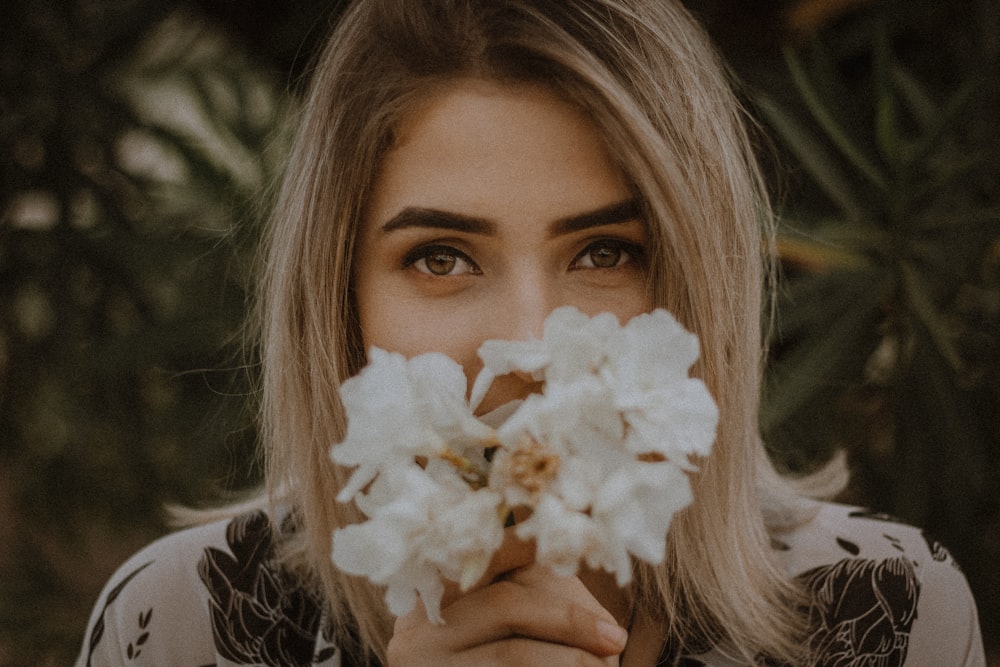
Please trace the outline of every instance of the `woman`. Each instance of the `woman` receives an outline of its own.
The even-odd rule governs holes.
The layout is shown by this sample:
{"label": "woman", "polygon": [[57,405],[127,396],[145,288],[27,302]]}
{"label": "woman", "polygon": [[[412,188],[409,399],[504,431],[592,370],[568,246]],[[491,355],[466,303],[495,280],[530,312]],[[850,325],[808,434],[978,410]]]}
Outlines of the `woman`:
{"label": "woman", "polygon": [[[798,499],[771,469],[756,431],[762,352],[759,322],[770,266],[770,214],[740,115],[717,58],[702,32],[679,5],[663,0],[360,0],[349,7],[319,61],[270,229],[262,288],[263,407],[269,507],[175,534],[139,553],[113,577],[92,618],[80,664],[150,660],[151,664],[358,664],[693,664],[982,665],[977,615],[967,585],[943,549],[930,545],[917,530],[854,510]],[[362,519],[356,508],[334,500],[350,473],[331,464],[328,449],[346,433],[337,387],[365,364],[365,350],[373,345],[407,354],[443,351],[475,375],[480,341],[535,337],[546,315],[561,304],[627,318],[662,306],[699,336],[703,352],[697,368],[720,408],[717,444],[693,481],[695,502],[673,522],[662,566],[637,564],[633,586],[619,590],[601,571],[556,578],[532,562],[532,546],[509,535],[486,575],[471,591],[445,597],[443,627],[429,622],[420,609],[393,620],[374,586],[336,571],[330,559],[333,529]],[[488,394],[483,411],[533,390],[525,379],[507,375]]]}

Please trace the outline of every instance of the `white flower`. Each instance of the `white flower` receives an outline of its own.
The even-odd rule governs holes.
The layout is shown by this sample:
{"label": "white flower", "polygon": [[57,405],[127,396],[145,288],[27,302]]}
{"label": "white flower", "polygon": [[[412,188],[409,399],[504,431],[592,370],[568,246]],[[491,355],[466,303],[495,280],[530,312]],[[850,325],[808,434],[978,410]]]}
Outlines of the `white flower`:
{"label": "white flower", "polygon": [[444,590],[442,578],[457,581],[475,581],[481,576],[503,538],[503,528],[497,514],[500,498],[488,489],[473,490],[457,476],[439,468],[436,475],[415,465],[389,467],[381,472],[366,495],[357,496],[358,505],[369,518],[366,522],[345,527],[334,533],[332,560],[344,572],[368,577],[372,582],[386,586],[386,598],[389,609],[394,615],[404,615],[412,609],[419,595],[432,622],[441,623],[440,602]]}
{"label": "white flower", "polygon": [[573,307],[562,307],[553,311],[545,320],[542,340],[514,341],[491,340],[483,342],[478,354],[485,365],[474,383],[470,403],[474,406],[478,404],[495,378],[516,371],[530,374],[536,381],[557,382],[571,382],[589,373],[604,363],[613,339],[620,332],[615,315],[606,312],[591,319]]}
{"label": "white flower", "polygon": [[[373,349],[368,367],[343,385],[342,394],[349,421],[347,437],[331,451],[335,462],[357,468],[337,500],[354,500],[368,521],[336,531],[333,558],[339,568],[386,586],[386,599],[393,614],[408,613],[419,595],[431,620],[439,622],[444,579],[460,582],[464,589],[480,578],[503,538],[503,520],[511,508],[521,508],[527,516],[515,527],[519,537],[536,540],[536,561],[568,576],[582,565],[611,572],[620,586],[631,580],[634,558],[655,564],[664,559],[666,535],[674,515],[693,500],[688,476],[696,472],[696,458],[707,456],[714,440],[719,413],[703,381],[688,375],[699,354],[698,340],[664,310],[638,316],[622,327],[611,313],[589,318],[573,308],[559,308],[547,318],[541,341],[486,341],[479,350],[484,366],[465,402],[466,379],[459,365],[436,353],[410,359]],[[539,381],[542,390],[479,419],[472,412],[496,378],[513,372]],[[493,451],[492,464],[483,450]]]}
{"label": "white flower", "polygon": [[633,460],[621,467],[605,481],[595,498],[590,514],[597,527],[596,531],[604,537],[599,548],[587,555],[587,562],[590,567],[615,573],[618,585],[623,585],[631,579],[631,565],[628,554],[652,564],[661,563],[664,557],[665,538],[674,514],[688,505],[692,500],[690,484],[686,474],[679,467],[668,462],[642,462]]}
{"label": "white flower", "polygon": [[688,455],[707,456],[715,439],[718,416],[717,407],[703,381],[687,376],[699,353],[699,345],[696,335],[686,331],[667,311],[658,310],[633,318],[623,330],[623,345],[614,352],[605,372],[605,376],[616,397],[616,402],[630,428],[629,449],[641,453],[658,453],[684,468]]}
{"label": "white flower", "polygon": [[344,382],[339,393],[349,419],[347,437],[330,451],[333,461],[345,466],[358,466],[349,482],[338,496],[338,500],[346,501],[371,482],[383,467],[400,460],[411,461],[417,456],[435,456],[449,449],[492,438],[493,430],[474,417],[465,398],[467,383],[462,367],[443,354],[429,353],[407,360],[402,355],[372,348],[369,354],[369,363],[360,374]]}
{"label": "white flower", "polygon": [[561,576],[570,576],[577,573],[582,556],[600,548],[603,538],[598,532],[596,523],[585,513],[567,506],[557,494],[545,494],[533,508],[531,516],[517,526],[517,535],[523,539],[536,539],[536,561],[548,567]]}
{"label": "white flower", "polygon": [[[531,507],[532,515],[517,527],[519,536],[538,540],[537,561],[567,573],[579,560],[614,573],[619,584],[628,583],[633,569],[629,555],[655,564],[663,560],[666,533],[673,515],[692,501],[690,484],[684,472],[695,469],[688,457],[707,455],[716,435],[717,409],[703,382],[687,375],[698,354],[698,341],[663,310],[637,317],[621,328],[609,313],[591,319],[568,307],[555,310],[547,321],[542,341],[515,342],[493,341],[483,345],[484,366],[496,376],[511,372],[528,372],[545,383],[542,394],[534,394],[497,430],[502,446],[491,475],[491,485],[503,494],[508,504]],[[547,474],[539,479],[517,473],[533,455]]]}

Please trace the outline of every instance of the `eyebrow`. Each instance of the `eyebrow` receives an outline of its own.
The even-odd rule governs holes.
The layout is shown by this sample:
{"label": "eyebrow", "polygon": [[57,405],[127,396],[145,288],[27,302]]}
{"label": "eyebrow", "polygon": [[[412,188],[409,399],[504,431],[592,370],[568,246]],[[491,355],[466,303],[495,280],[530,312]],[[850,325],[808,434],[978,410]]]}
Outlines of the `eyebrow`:
{"label": "eyebrow", "polygon": [[[489,236],[496,236],[498,224],[490,219],[464,215],[436,209],[419,207],[407,207],[391,218],[381,227],[384,234],[407,228],[433,228]],[[550,235],[554,236],[581,231],[594,227],[626,223],[641,217],[642,207],[638,199],[633,198],[625,201],[612,204],[592,211],[557,219],[550,225]]]}
{"label": "eyebrow", "polygon": [[497,226],[495,222],[483,218],[473,217],[435,209],[416,207],[408,207],[389,219],[382,227],[383,234],[407,228],[425,228],[442,229],[490,236],[497,235]]}
{"label": "eyebrow", "polygon": [[594,227],[626,223],[642,217],[642,207],[638,199],[635,198],[607,206],[593,211],[556,220],[551,227],[550,234],[554,236],[581,231]]}

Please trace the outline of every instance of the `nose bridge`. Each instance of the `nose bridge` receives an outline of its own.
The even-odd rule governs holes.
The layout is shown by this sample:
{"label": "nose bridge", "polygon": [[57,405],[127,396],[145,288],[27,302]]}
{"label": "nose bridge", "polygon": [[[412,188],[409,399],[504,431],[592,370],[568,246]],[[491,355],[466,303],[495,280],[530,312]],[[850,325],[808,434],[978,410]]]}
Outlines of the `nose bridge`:
{"label": "nose bridge", "polygon": [[501,301],[505,312],[497,313],[497,317],[505,322],[504,338],[511,340],[524,340],[541,337],[545,318],[558,304],[558,287],[542,268],[536,265],[529,267],[522,267],[506,278],[504,288],[505,298]]}

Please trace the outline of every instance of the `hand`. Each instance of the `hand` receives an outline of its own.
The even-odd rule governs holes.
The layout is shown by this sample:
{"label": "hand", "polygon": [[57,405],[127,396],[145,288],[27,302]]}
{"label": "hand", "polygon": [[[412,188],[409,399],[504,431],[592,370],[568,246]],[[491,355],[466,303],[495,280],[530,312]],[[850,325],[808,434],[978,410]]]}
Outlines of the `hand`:
{"label": "hand", "polygon": [[418,603],[412,612],[397,619],[388,648],[389,667],[444,667],[452,665],[505,665],[558,667],[562,665],[588,665],[601,666],[618,665],[618,656],[625,647],[626,634],[577,577],[561,577],[534,563],[534,544],[519,540],[509,528],[504,542],[480,582],[463,595],[454,584],[447,589],[441,606],[445,625],[435,625],[428,620],[422,604]]}

